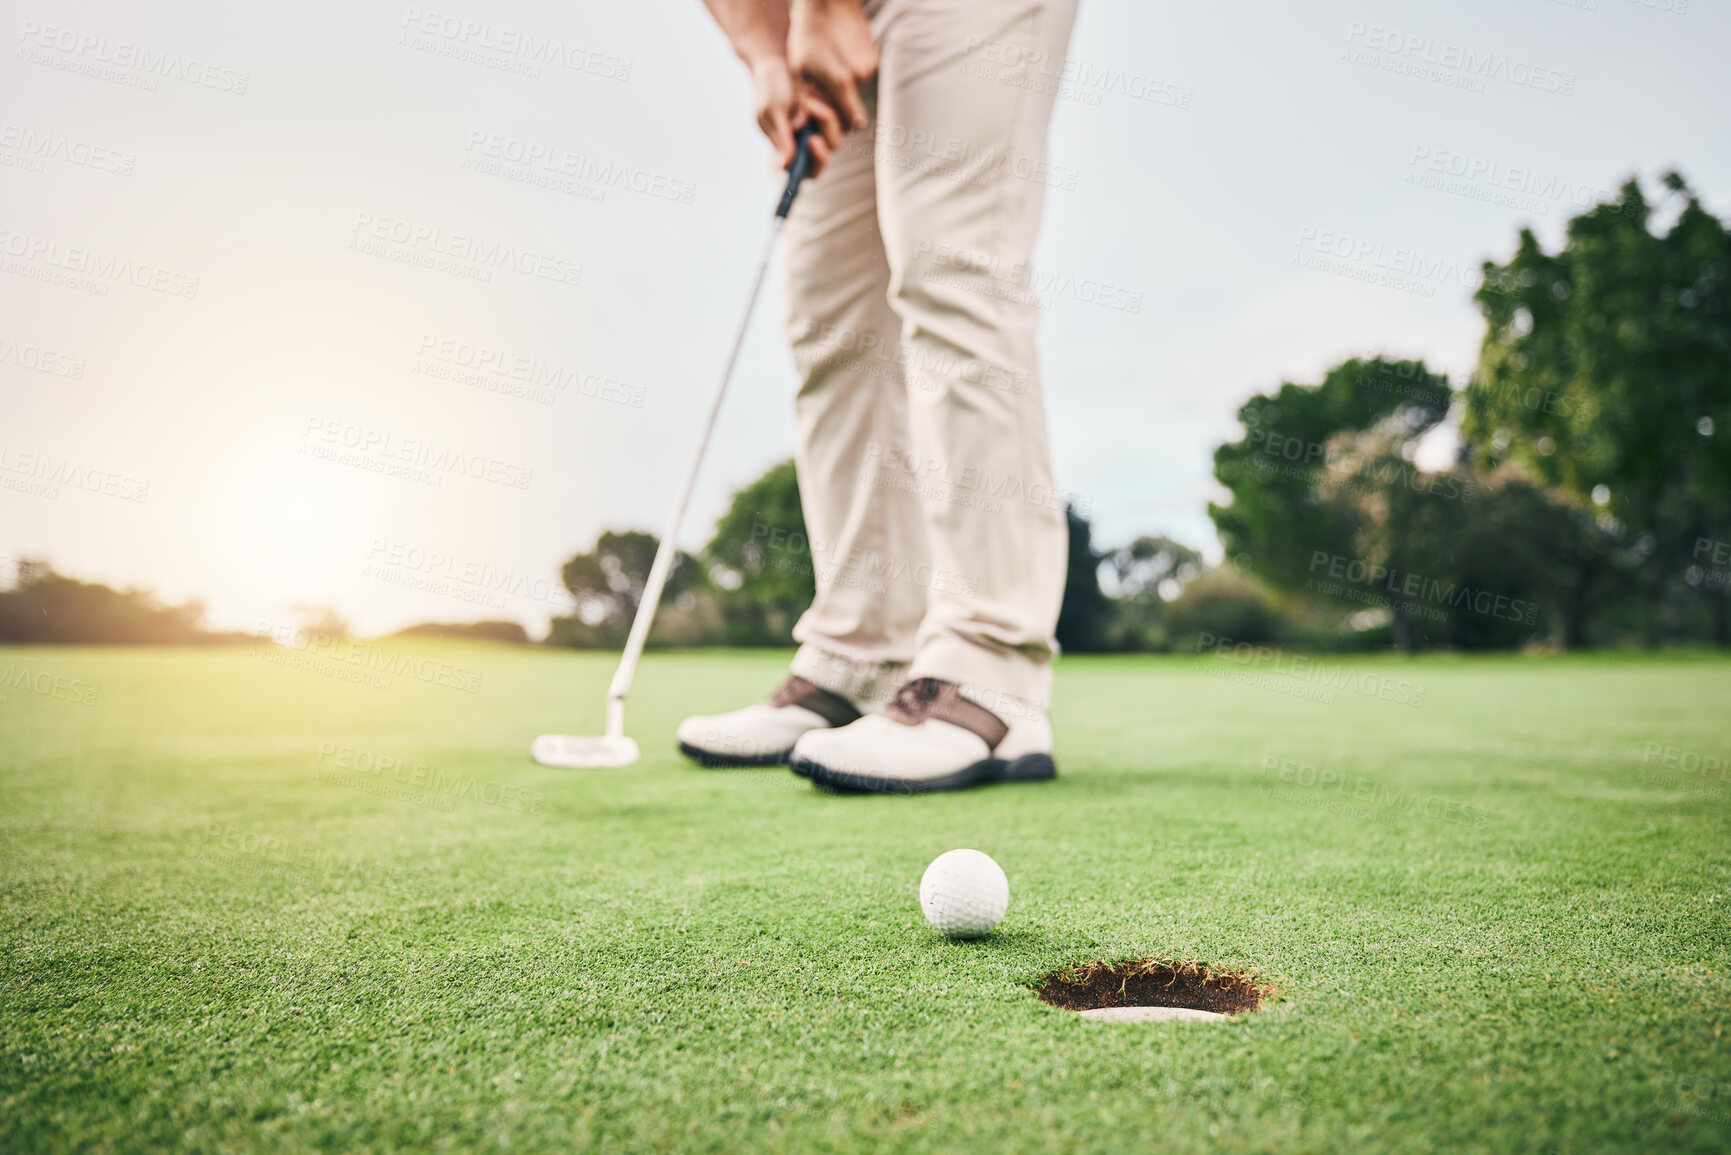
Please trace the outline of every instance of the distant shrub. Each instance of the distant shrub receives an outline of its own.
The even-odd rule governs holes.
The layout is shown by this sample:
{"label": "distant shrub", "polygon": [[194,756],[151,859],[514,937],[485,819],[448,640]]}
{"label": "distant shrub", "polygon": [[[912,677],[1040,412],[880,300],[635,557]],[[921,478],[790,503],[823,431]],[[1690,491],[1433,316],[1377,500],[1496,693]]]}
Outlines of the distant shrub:
{"label": "distant shrub", "polygon": [[1194,651],[1199,635],[1206,633],[1240,642],[1265,644],[1283,641],[1289,631],[1289,622],[1262,585],[1226,567],[1211,570],[1186,585],[1181,594],[1167,606],[1167,637],[1170,647],[1177,652]]}
{"label": "distant shrub", "polygon": [[392,637],[482,640],[513,644],[528,644],[531,640],[525,628],[519,623],[512,621],[480,621],[467,623],[420,623],[398,631]]}
{"label": "distant shrub", "polygon": [[200,644],[244,640],[244,635],[216,634],[202,628],[203,604],[195,600],[179,606],[163,606],[148,592],[136,590],[119,591],[102,584],[82,582],[56,573],[43,562],[24,562],[19,568],[19,580],[13,589],[0,591],[0,642],[30,644]]}

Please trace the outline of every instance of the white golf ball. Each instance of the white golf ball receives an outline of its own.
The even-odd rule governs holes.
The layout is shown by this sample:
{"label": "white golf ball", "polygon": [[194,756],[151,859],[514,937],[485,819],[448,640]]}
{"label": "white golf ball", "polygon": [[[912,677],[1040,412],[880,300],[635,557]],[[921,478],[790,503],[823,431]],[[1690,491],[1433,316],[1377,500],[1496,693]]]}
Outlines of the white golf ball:
{"label": "white golf ball", "polygon": [[957,849],[942,854],[929,865],[921,880],[920,892],[921,906],[929,922],[942,933],[955,938],[972,938],[988,934],[1005,915],[1009,898],[1008,882],[1004,872],[990,856],[973,849]]}

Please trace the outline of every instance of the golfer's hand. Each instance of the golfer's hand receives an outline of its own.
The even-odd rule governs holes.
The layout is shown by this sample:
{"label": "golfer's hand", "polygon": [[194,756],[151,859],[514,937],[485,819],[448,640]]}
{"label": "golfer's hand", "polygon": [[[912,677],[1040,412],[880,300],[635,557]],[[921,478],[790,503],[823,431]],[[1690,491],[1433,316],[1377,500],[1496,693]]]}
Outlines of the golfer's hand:
{"label": "golfer's hand", "polygon": [[818,121],[820,131],[810,142],[813,163],[809,176],[815,178],[822,170],[832,152],[840,147],[843,131],[837,115],[810,86],[795,78],[784,55],[766,55],[753,59],[749,66],[753,85],[756,121],[775,150],[779,165],[785,169],[791,164],[795,151],[794,134],[808,119]]}
{"label": "golfer's hand", "polygon": [[879,58],[860,0],[791,0],[787,55],[792,72],[809,87],[811,100],[801,101],[822,124],[824,140],[832,149],[840,146],[839,134],[832,138],[828,119],[812,108],[813,104],[831,114],[839,131],[864,130],[869,120],[859,87],[877,73]]}

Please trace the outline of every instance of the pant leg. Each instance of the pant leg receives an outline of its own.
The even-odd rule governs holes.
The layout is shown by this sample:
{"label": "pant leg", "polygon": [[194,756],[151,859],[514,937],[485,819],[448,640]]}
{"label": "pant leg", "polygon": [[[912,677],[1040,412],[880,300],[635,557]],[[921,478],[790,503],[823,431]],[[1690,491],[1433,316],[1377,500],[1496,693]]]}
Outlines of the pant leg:
{"label": "pant leg", "polygon": [[989,706],[1004,698],[1006,716],[1022,703],[1043,707],[1049,695],[1055,628],[1065,580],[1067,529],[1062,503],[1054,488],[1035,340],[1037,309],[1030,263],[1048,183],[1057,179],[1047,164],[1046,132],[1075,14],[1076,0],[884,0],[875,149],[879,215],[909,386],[909,441],[877,454],[876,470],[916,481],[934,575],[910,673],[959,681]]}
{"label": "pant leg", "polygon": [[900,321],[888,302],[890,274],[879,229],[875,171],[869,135],[855,133],[817,178],[804,184],[786,226],[783,249],[787,276],[788,326],[799,382],[796,400],[796,466],[815,573],[816,597],[793,631],[800,646],[792,671],[828,689],[856,697],[882,697],[894,689],[914,653],[916,632],[925,611],[926,542],[915,495],[906,488],[876,486],[861,465],[875,447],[907,441],[907,390],[900,359]]}

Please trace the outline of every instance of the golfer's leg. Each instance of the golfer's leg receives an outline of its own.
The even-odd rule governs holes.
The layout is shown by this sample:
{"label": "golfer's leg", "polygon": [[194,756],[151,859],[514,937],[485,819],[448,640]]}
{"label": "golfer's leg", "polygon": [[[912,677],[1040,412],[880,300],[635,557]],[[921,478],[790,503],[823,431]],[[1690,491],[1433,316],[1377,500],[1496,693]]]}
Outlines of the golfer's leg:
{"label": "golfer's leg", "polygon": [[925,611],[926,547],[916,498],[908,487],[881,486],[866,465],[876,448],[907,442],[907,396],[899,358],[900,323],[887,300],[890,276],[878,225],[875,174],[869,136],[857,133],[832,159],[820,177],[805,184],[787,224],[785,242],[790,339],[798,372],[796,465],[815,574],[816,599],[793,630],[800,647],[792,672],[829,690],[856,698],[882,697],[895,688],[914,652],[916,630]]}
{"label": "golfer's leg", "polygon": [[918,479],[934,574],[955,575],[932,585],[911,674],[952,680],[1008,720],[1024,710],[1044,711],[1066,563],[1066,516],[1054,489],[1034,335],[1038,311],[1029,265],[1049,180],[1046,142],[1056,74],[1062,69],[1076,0],[889,0],[895,10],[882,35],[876,158],[881,225],[891,272],[891,300],[901,320],[911,408],[907,468]]}

